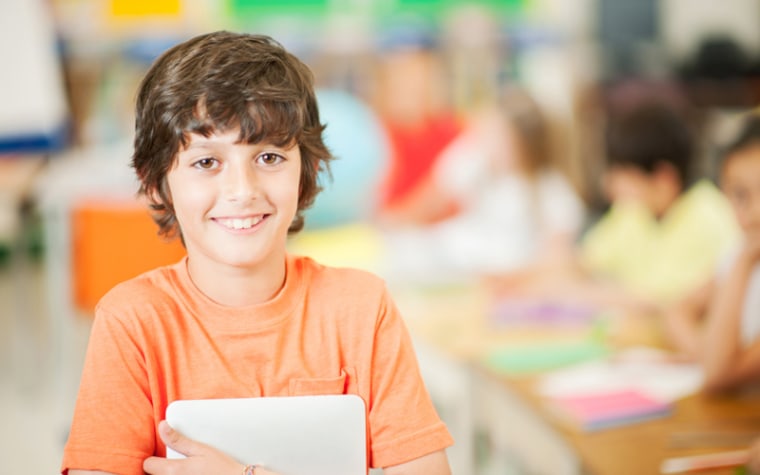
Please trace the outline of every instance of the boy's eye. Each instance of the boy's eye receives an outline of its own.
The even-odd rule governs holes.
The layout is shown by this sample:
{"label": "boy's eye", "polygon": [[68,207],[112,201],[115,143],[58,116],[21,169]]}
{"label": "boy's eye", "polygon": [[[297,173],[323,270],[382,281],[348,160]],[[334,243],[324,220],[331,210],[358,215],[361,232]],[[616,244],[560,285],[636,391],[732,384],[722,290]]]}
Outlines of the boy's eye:
{"label": "boy's eye", "polygon": [[196,161],[193,165],[194,167],[202,169],[212,169],[216,167],[217,162],[215,159],[206,157]]}
{"label": "boy's eye", "polygon": [[273,153],[267,152],[262,154],[257,157],[258,161],[266,165],[274,165],[279,163],[285,160],[281,155]]}

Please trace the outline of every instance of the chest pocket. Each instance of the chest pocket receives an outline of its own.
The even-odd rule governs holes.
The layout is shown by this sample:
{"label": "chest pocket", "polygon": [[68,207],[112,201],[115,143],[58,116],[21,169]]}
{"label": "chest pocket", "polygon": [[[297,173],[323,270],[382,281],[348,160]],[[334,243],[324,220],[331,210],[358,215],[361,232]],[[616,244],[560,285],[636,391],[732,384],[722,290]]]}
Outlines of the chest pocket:
{"label": "chest pocket", "polygon": [[339,376],[328,378],[294,378],[289,381],[289,392],[291,396],[351,394],[356,392],[356,376],[355,369],[351,367],[342,368]]}

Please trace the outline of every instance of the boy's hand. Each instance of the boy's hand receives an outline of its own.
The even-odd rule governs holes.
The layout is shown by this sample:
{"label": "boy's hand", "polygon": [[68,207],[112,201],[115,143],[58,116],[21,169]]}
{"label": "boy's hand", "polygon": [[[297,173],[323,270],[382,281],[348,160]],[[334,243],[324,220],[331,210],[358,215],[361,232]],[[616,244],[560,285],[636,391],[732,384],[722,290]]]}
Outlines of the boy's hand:
{"label": "boy's hand", "polygon": [[754,474],[760,474],[760,439],[756,439],[750,449],[749,457],[749,461],[746,467],[749,469],[749,473]]}
{"label": "boy's hand", "polygon": [[[165,445],[187,457],[183,459],[169,459],[153,456],[146,459],[143,464],[144,471],[152,475],[205,475],[209,474],[230,475],[241,475],[245,467],[220,451],[209,446],[190,439],[171,428],[165,420],[159,424],[159,434]],[[255,470],[255,475],[277,475],[258,466]]]}
{"label": "boy's hand", "polygon": [[744,260],[748,265],[752,266],[760,261],[760,234],[756,233],[751,233],[746,236],[746,242],[742,251],[740,258]]}

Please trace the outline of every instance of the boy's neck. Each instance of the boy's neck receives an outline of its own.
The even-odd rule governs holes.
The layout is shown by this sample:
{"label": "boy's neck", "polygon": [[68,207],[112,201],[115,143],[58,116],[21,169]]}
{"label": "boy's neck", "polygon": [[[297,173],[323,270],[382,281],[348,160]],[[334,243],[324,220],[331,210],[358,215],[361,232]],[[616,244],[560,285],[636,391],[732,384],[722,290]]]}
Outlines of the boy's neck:
{"label": "boy's neck", "polygon": [[232,307],[244,307],[263,303],[269,301],[280,291],[284,284],[286,276],[286,260],[283,255],[282,259],[265,262],[253,269],[221,265],[217,263],[204,262],[203,257],[193,259],[188,258],[188,272],[192,281],[199,290],[209,298],[221,305]]}
{"label": "boy's neck", "polygon": [[681,195],[686,191],[681,185],[680,181],[677,183],[673,182],[666,185],[661,185],[654,197],[653,210],[657,218],[660,219],[666,215]]}

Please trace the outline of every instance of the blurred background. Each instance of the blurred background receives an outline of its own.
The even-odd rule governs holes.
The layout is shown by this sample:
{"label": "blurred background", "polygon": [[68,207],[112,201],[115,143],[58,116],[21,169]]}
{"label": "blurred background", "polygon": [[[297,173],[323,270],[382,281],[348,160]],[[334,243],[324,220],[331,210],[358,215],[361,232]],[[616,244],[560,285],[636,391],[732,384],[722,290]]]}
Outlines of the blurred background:
{"label": "blurred background", "polygon": [[[509,91],[519,89],[542,113],[552,145],[552,165],[566,180],[584,211],[578,225],[582,231],[608,208],[601,180],[604,157],[602,131],[609,113],[647,96],[686,111],[698,142],[698,167],[704,176],[714,177],[713,148],[735,130],[735,116],[756,106],[760,95],[760,0],[278,0],[1,0],[0,11],[0,181],[0,419],[0,473],[55,473],[59,465],[94,303],[113,283],[181,255],[181,247],[158,241],[145,211],[133,197],[138,187],[128,165],[133,134],[133,101],[139,80],[154,59],[169,46],[200,33],[221,29],[270,34],[313,69],[328,144],[338,157],[324,191],[307,217],[307,232],[292,245],[322,255],[327,262],[365,266],[389,278],[442,279],[441,274],[425,272],[427,262],[413,262],[415,237],[404,233],[457,214],[457,204],[436,195],[429,178],[443,173],[442,157],[465,163],[478,149],[448,147]],[[463,473],[483,473],[457,458]],[[402,231],[389,236],[375,233],[377,229]],[[452,275],[462,269],[452,264]]]}

